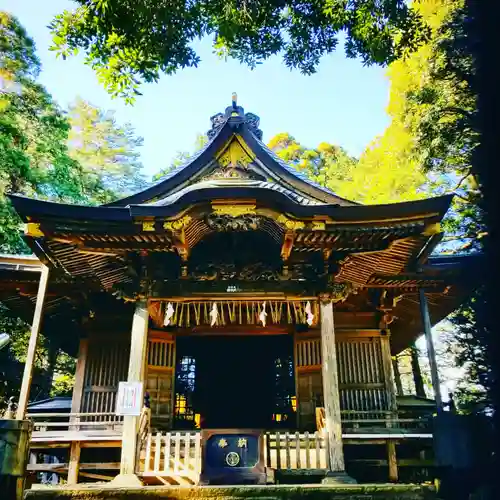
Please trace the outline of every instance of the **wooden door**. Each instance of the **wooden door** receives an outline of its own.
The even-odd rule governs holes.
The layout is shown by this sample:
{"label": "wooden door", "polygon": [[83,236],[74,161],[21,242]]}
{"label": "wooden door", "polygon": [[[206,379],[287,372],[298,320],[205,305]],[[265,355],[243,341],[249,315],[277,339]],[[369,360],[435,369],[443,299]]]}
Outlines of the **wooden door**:
{"label": "wooden door", "polygon": [[175,352],[175,339],[150,339],[148,342],[148,362],[145,391],[149,394],[150,400],[152,423],[153,427],[161,429],[170,429],[172,426],[173,404],[173,395]]}

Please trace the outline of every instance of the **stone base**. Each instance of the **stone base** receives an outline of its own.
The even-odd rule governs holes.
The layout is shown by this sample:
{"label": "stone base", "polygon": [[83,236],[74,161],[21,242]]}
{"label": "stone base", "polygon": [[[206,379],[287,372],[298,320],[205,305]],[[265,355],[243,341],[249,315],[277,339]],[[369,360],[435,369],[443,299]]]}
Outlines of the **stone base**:
{"label": "stone base", "polygon": [[339,472],[329,471],[326,475],[322,481],[322,484],[327,485],[332,485],[353,484],[357,484],[356,480],[348,475],[345,471]]}
{"label": "stone base", "polygon": [[182,486],[145,486],[138,488],[113,488],[111,483],[104,484],[85,484],[73,486],[48,487],[40,485],[35,489],[27,490],[25,500],[143,500],[222,500],[291,500],[357,500],[361,499],[366,500],[438,500],[434,489],[430,486],[403,484],[378,484],[292,485],[254,486],[194,486],[190,487]]}
{"label": "stone base", "polygon": [[144,485],[140,478],[134,474],[118,474],[111,482],[110,480],[109,486],[129,488],[140,487]]}

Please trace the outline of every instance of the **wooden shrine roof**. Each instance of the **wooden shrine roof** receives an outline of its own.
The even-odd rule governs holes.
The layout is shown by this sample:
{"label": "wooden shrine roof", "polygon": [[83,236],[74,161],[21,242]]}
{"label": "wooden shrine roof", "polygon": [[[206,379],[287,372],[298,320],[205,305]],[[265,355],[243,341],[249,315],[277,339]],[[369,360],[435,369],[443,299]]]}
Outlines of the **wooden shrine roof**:
{"label": "wooden shrine roof", "polygon": [[64,205],[12,196],[13,205],[27,223],[27,242],[40,259],[72,276],[97,282],[104,289],[110,289],[117,284],[133,282],[129,254],[138,252],[170,253],[172,262],[177,257],[178,262],[173,265],[180,269],[183,260],[189,263],[189,257],[197,245],[210,234],[232,231],[259,231],[268,234],[276,249],[270,251],[285,259],[305,260],[309,253],[342,256],[342,264],[338,280],[351,282],[359,286],[367,284],[375,272],[394,274],[404,271],[432,250],[439,239],[439,222],[445,214],[451,200],[450,196],[397,204],[372,206],[302,205],[274,190],[238,186],[230,189],[232,199],[223,198],[227,195],[226,188],[214,187],[187,192],[170,205],[132,205],[128,207],[87,207]]}

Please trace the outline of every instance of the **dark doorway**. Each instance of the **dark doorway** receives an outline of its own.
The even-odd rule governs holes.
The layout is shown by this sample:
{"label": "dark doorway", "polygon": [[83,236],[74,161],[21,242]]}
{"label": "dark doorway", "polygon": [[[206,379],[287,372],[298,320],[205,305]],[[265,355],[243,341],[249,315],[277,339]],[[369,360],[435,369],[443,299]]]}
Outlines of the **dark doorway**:
{"label": "dark doorway", "polygon": [[222,336],[185,337],[177,339],[176,401],[175,416],[176,427],[189,427],[195,423],[204,428],[244,428],[263,429],[281,426],[293,428],[295,424],[295,389],[293,369],[293,340],[291,336],[285,335],[235,336],[226,335]]}

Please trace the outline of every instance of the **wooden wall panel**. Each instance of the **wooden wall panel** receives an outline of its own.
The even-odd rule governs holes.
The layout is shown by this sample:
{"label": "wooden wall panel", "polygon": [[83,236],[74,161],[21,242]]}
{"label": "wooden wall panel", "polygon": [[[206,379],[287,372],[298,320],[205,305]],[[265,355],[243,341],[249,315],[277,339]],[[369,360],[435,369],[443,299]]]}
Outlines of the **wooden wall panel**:
{"label": "wooden wall panel", "polygon": [[[385,411],[391,408],[387,391],[382,352],[381,338],[378,332],[363,331],[351,332],[340,329],[337,341],[337,354],[341,410],[347,412],[374,412],[373,418],[380,416],[376,412]],[[307,336],[297,336],[295,340],[295,364],[297,383],[297,404],[300,429],[305,430],[313,429],[315,425],[315,409],[323,404],[321,364],[321,338],[309,335]]]}
{"label": "wooden wall panel", "polygon": [[370,338],[353,338],[348,340],[338,341],[337,347],[341,406],[343,411],[380,411],[388,409],[387,397],[382,359],[381,340],[379,336]]}
{"label": "wooden wall panel", "polygon": [[297,380],[297,400],[298,424],[301,429],[314,431],[316,426],[316,407],[323,407],[323,398],[322,375],[321,370],[318,371],[306,372],[298,373]]}
{"label": "wooden wall panel", "polygon": [[84,384],[81,408],[82,412],[115,412],[118,383],[127,379],[130,348],[130,342],[129,333],[127,332],[122,335],[107,336],[103,335],[95,335],[90,337],[89,341],[87,362],[85,368]]}

